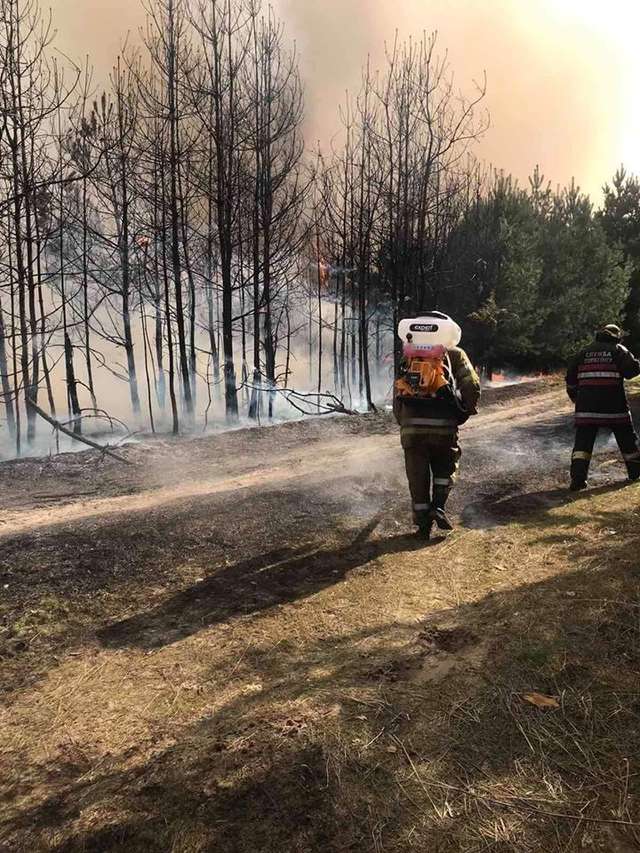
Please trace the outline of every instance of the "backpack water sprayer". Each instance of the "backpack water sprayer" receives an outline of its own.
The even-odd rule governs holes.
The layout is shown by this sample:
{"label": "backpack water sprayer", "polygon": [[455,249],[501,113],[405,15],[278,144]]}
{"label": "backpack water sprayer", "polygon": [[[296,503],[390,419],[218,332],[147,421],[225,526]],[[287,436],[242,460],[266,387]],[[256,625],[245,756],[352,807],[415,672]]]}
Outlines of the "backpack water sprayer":
{"label": "backpack water sprayer", "polygon": [[395,381],[395,393],[397,397],[418,399],[434,397],[444,388],[448,388],[457,396],[448,350],[458,345],[461,338],[461,329],[448,315],[438,312],[432,312],[418,318],[403,319],[398,325],[398,335],[403,342],[403,363],[400,377]]}

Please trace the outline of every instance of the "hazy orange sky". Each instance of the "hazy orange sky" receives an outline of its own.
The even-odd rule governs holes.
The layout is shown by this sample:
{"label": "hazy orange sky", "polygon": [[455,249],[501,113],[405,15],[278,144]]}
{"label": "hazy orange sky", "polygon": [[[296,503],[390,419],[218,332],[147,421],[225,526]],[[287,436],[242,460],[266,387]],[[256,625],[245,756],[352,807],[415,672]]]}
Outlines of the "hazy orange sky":
{"label": "hazy orange sky", "polygon": [[[640,61],[637,43],[640,30],[640,0],[274,0],[273,4],[284,19],[298,47],[307,89],[308,137],[313,142],[318,136],[325,145],[337,128],[337,102],[344,100],[344,90],[358,88],[361,67],[370,53],[373,65],[379,67],[384,57],[384,42],[392,40],[397,28],[402,36],[437,30],[441,52],[447,49],[458,86],[465,89],[486,70],[488,82],[486,105],[491,115],[491,127],[477,151],[484,159],[524,179],[538,162],[552,182],[566,182],[574,175],[579,184],[594,195],[622,161],[632,170],[640,173]],[[135,33],[145,15],[137,0],[51,0],[60,48],[79,60],[89,51],[98,76],[107,73],[128,30]]]}

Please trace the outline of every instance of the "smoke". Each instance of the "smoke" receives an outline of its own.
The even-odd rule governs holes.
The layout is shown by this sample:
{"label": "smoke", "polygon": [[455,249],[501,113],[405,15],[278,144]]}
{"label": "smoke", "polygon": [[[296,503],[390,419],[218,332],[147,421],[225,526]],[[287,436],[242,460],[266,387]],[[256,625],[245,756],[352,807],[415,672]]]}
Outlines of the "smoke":
{"label": "smoke", "polygon": [[623,159],[630,168],[640,169],[640,155],[634,142],[640,132],[640,108],[633,92],[640,82],[635,55],[634,33],[640,25],[640,12],[634,0],[614,0],[606,5],[592,0],[540,0],[535,4],[516,0],[430,0],[429,4],[421,0],[327,0],[320,4],[296,0],[279,0],[278,7],[298,42],[308,93],[308,138],[326,143],[340,131],[336,105],[344,102],[344,89],[358,90],[361,67],[370,53],[374,70],[384,63],[384,41],[391,42],[397,29],[401,38],[437,30],[441,52],[447,51],[457,84],[466,92],[486,71],[488,80],[487,106],[492,124],[477,153],[488,162],[525,180],[538,163],[551,181],[566,183],[574,176],[583,188],[595,195]]}
{"label": "smoke", "polygon": [[481,377],[482,381],[483,388],[499,388],[522,384],[536,381],[543,377],[541,374],[537,375],[524,375],[517,372],[506,369],[498,373],[493,373],[491,380],[485,376]]}
{"label": "smoke", "polygon": [[[86,55],[95,70],[94,84],[99,87],[103,86],[127,38],[136,44],[139,40],[139,30],[144,24],[146,15],[141,0],[66,0],[52,0],[50,6],[57,35],[55,46],[77,64],[83,67]],[[43,3],[43,11],[48,6]]]}
{"label": "smoke", "polygon": [[[477,149],[480,156],[524,179],[538,162],[550,179],[565,182],[574,174],[585,189],[595,193],[623,158],[640,172],[640,148],[631,145],[640,137],[640,101],[634,96],[640,82],[634,42],[640,19],[635,0],[611,0],[606,5],[594,0],[539,0],[538,4],[515,0],[399,0],[393,3],[385,0],[273,0],[296,43],[307,88],[306,134],[311,147],[317,139],[326,150],[340,130],[338,109],[348,88],[354,93],[359,86],[361,68],[370,54],[373,70],[383,67],[385,46],[398,30],[401,38],[437,29],[441,51],[447,51],[458,85],[467,92],[486,69],[488,80],[487,104],[493,125]],[[99,90],[127,36],[135,43],[146,14],[139,0],[52,0],[52,15],[59,34],[55,45],[81,65],[87,53],[95,69],[95,86]],[[108,391],[101,384],[100,403],[129,422],[127,386],[107,376]],[[306,391],[317,388],[313,367],[302,348],[294,354],[292,384]],[[388,394],[391,378],[381,370],[373,397],[380,402]],[[331,344],[327,340],[321,388],[331,387]],[[346,403],[357,406],[359,389],[351,388]]]}
{"label": "smoke", "polygon": [[[540,0],[534,4],[518,0],[401,0],[324,0],[323,4],[304,0],[274,0],[275,9],[285,22],[290,36],[295,39],[307,88],[307,139],[312,148],[318,140],[326,150],[340,129],[337,105],[345,103],[345,90],[358,91],[361,68],[370,54],[373,68],[383,67],[385,41],[392,42],[397,29],[401,38],[438,30],[441,52],[447,51],[457,83],[465,92],[486,70],[488,81],[487,107],[493,124],[477,151],[484,160],[525,180],[537,163],[552,182],[568,182],[573,176],[584,189],[595,195],[622,160],[632,170],[640,171],[640,103],[636,97],[640,79],[635,40],[640,24],[640,5],[634,0]],[[96,71],[96,85],[105,79],[128,32],[134,42],[146,16],[142,4],[133,0],[53,0],[52,7],[58,47],[81,64],[88,52]]]}
{"label": "smoke", "polygon": [[[240,418],[234,429],[279,424],[316,415],[317,394],[335,393],[348,409],[367,411],[367,399],[360,382],[356,351],[351,340],[352,319],[348,316],[344,374],[337,366],[340,359],[340,323],[334,351],[335,302],[328,298],[322,300],[322,357],[320,351],[315,298],[310,308],[304,301],[291,304],[291,325],[297,332],[292,335],[290,358],[286,361],[286,343],[281,338],[277,356],[278,391],[273,395],[273,417],[269,419],[267,393],[262,393],[259,420],[250,419],[247,414],[252,393],[251,328],[246,329],[246,361],[243,366],[240,333],[235,342],[235,362]],[[151,434],[149,405],[152,411],[155,430],[160,434],[169,432],[172,426],[165,350],[165,384],[164,405],[160,405],[156,388],[153,353],[149,344],[145,366],[145,344],[139,311],[132,311],[132,331],[141,412],[136,417],[132,412],[124,349],[96,335],[92,335],[93,374],[99,411],[94,413],[88,387],[88,378],[81,343],[76,340],[74,362],[84,434],[104,443],[116,444],[138,440]],[[224,389],[220,378],[216,383],[209,353],[209,339],[204,327],[204,318],[200,316],[195,343],[200,353],[195,390],[195,424],[192,428],[181,404],[179,370],[175,375],[181,430],[197,435],[230,430],[225,416]],[[390,404],[393,381],[392,334],[382,314],[370,319],[370,374],[372,399],[380,407]],[[27,447],[23,435],[22,456],[40,456],[85,450],[87,446],[57,432],[38,418],[36,442]],[[57,347],[50,344],[48,352],[51,382],[57,418],[69,428],[73,425],[68,409],[63,359],[58,341]],[[14,439],[9,435],[2,408],[0,412],[0,460],[13,458],[16,452]],[[312,396],[290,400],[284,388],[284,367],[289,364],[288,389]],[[103,328],[109,328],[108,316],[103,307],[93,315]],[[151,342],[154,336],[153,319],[146,315],[147,341]],[[39,403],[49,410],[44,384],[39,391]],[[309,320],[311,310],[311,341],[306,337]],[[240,302],[235,307],[240,314]]]}

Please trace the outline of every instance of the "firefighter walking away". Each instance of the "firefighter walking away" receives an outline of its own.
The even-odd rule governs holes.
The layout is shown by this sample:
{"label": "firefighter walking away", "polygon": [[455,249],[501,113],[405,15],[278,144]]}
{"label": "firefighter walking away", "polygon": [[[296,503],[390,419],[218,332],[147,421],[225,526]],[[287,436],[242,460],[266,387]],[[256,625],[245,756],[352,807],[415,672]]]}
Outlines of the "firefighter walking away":
{"label": "firefighter walking away", "polygon": [[596,333],[594,342],[579,352],[570,362],[566,377],[567,392],[575,407],[575,442],[571,463],[571,490],[576,491],[586,488],[589,468],[595,441],[600,428],[612,430],[626,465],[629,479],[633,481],[640,479],[640,449],[634,428],[623,382],[640,375],[640,362],[621,344],[624,334],[617,325],[609,324]]}
{"label": "firefighter walking away", "polygon": [[394,386],[394,414],[399,425],[407,475],[413,508],[413,519],[421,536],[429,540],[434,525],[443,530],[451,530],[452,526],[445,512],[446,502],[455,479],[461,454],[458,442],[458,429],[476,410],[480,394],[479,379],[466,354],[458,345],[461,337],[460,327],[447,315],[433,311],[421,317],[400,321],[398,334],[403,343],[403,356],[398,377]]}

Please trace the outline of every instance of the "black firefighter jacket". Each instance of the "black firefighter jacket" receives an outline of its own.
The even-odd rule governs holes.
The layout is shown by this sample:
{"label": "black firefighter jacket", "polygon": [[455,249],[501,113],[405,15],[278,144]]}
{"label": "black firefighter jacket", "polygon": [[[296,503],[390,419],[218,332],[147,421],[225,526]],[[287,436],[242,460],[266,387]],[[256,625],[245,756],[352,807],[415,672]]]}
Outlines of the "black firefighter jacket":
{"label": "black firefighter jacket", "polygon": [[596,340],[577,354],[570,362],[566,377],[567,393],[575,405],[575,426],[601,426],[612,427],[631,424],[631,417],[623,381],[640,375],[640,362],[622,345],[614,341],[604,341]]}

